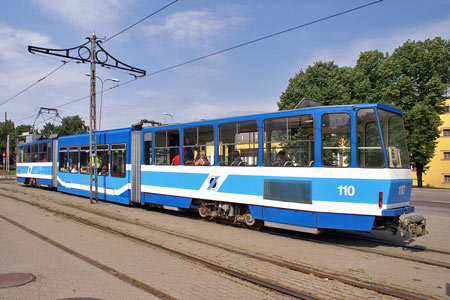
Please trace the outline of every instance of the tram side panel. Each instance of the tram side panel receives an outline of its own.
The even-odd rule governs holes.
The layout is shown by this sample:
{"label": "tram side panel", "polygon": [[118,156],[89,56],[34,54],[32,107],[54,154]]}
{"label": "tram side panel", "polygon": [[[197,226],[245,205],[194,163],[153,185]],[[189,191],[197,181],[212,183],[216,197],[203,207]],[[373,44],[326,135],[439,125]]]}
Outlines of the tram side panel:
{"label": "tram side panel", "polygon": [[[130,135],[131,129],[120,129],[100,132],[97,133],[97,153],[98,161],[96,166],[98,173],[98,195],[99,199],[123,204],[130,204],[131,190],[131,169],[130,152],[131,148]],[[89,134],[81,134],[79,135],[60,137],[59,143],[57,177],[58,183],[58,191],[74,194],[86,197],[90,196],[89,154]],[[93,181],[93,195],[95,198],[95,181]]]}

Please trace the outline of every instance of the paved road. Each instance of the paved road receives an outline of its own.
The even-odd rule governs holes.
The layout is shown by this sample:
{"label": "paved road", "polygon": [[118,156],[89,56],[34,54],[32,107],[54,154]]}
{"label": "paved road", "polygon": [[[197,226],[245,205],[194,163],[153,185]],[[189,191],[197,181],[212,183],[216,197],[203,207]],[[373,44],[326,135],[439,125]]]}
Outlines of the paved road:
{"label": "paved road", "polygon": [[450,210],[450,190],[438,189],[433,189],[423,188],[425,189],[414,188],[411,195],[411,205],[437,208],[441,208]]}

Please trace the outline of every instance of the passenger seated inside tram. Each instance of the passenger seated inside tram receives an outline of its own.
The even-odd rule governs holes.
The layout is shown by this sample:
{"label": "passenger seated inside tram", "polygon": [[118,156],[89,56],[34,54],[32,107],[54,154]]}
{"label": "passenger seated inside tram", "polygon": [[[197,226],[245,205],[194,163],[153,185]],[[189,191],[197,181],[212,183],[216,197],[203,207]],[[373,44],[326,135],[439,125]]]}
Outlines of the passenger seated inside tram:
{"label": "passenger seated inside tram", "polygon": [[64,164],[62,164],[60,168],[60,172],[67,172],[68,167],[68,163]]}
{"label": "passenger seated inside tram", "polygon": [[78,173],[77,166],[76,164],[73,164],[70,172],[73,173]]}
{"label": "passenger seated inside tram", "polygon": [[172,160],[172,165],[179,165],[180,163],[180,156],[178,153]]}
{"label": "passenger seated inside tram", "polygon": [[286,158],[286,154],[284,150],[280,150],[277,155],[278,155],[278,160],[279,166],[286,166],[290,163],[292,162],[290,160],[287,156]]}
{"label": "passenger seated inside tram", "polygon": [[199,153],[199,157],[195,162],[195,166],[199,166],[208,165],[210,164],[208,159],[207,159],[206,155],[204,151],[200,151]]}
{"label": "passenger seated inside tram", "polygon": [[80,170],[81,173],[86,174],[88,173],[88,167],[84,165],[81,165]]}
{"label": "passenger seated inside tram", "polygon": [[238,166],[242,163],[242,159],[240,155],[240,152],[238,150],[234,150],[233,153],[233,161],[231,162],[231,166]]}
{"label": "passenger seated inside tram", "polygon": [[108,175],[108,169],[106,165],[104,163],[101,168],[100,173],[99,175],[104,176]]}

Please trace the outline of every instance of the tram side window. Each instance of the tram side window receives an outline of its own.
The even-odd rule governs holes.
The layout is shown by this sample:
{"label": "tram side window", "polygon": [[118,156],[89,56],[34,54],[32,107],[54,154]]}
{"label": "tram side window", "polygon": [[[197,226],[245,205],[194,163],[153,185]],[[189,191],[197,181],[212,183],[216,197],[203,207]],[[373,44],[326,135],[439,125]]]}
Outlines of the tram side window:
{"label": "tram side window", "polygon": [[52,143],[50,142],[48,142],[47,145],[47,150],[48,154],[47,157],[47,161],[50,162],[52,161],[52,145],[51,147]]}
{"label": "tram side window", "polygon": [[346,113],[331,113],[322,115],[322,162],[324,166],[333,167],[348,167],[351,162],[351,126],[350,115]]}
{"label": "tram side window", "polygon": [[180,151],[179,130],[175,129],[171,130],[167,130],[159,131],[155,132],[155,165],[180,165]]}
{"label": "tram side window", "polygon": [[111,176],[114,177],[125,177],[126,175],[126,145],[125,143],[121,143],[119,144],[112,144],[111,147]]}
{"label": "tram side window", "polygon": [[183,143],[183,164],[187,165],[191,165],[200,166],[210,165],[214,163],[214,127],[211,125],[207,125],[203,126],[186,128],[183,131],[184,142]]}
{"label": "tram side window", "polygon": [[359,167],[368,168],[383,168],[385,165],[385,161],[381,141],[380,132],[377,121],[375,110],[370,108],[371,109],[360,109],[357,113],[357,161]]}
{"label": "tram side window", "polygon": [[80,173],[83,174],[89,174],[89,145],[84,145],[80,146]]}
{"label": "tram side window", "polygon": [[24,162],[29,162],[33,161],[31,159],[31,145],[27,145],[25,146],[24,155]]}
{"label": "tram side window", "polygon": [[70,146],[69,149],[69,167],[70,173],[78,173],[79,168],[78,165],[78,159],[79,155],[78,150],[78,146]]}
{"label": "tram side window", "polygon": [[312,115],[302,115],[300,116],[286,117],[282,118],[270,119],[264,121],[264,166],[312,166],[314,163],[314,120]]}
{"label": "tram side window", "polygon": [[62,172],[67,172],[68,168],[68,156],[67,147],[60,147],[59,150],[59,171]]}
{"label": "tram side window", "polygon": [[258,121],[248,121],[219,124],[219,164],[223,166],[256,166],[258,162],[258,151],[259,147],[258,142]]}
{"label": "tram side window", "polygon": [[145,132],[144,135],[144,164],[147,165],[151,165],[152,163],[152,132]]}
{"label": "tram side window", "polygon": [[108,176],[109,172],[109,146],[107,145],[97,145],[97,174],[101,176]]}
{"label": "tram side window", "polygon": [[39,157],[39,148],[37,142],[36,144],[32,144],[31,147],[31,162],[39,162],[38,155]]}
{"label": "tram side window", "polygon": [[16,159],[17,163],[21,163],[23,162],[24,148],[25,147],[18,147],[17,150],[18,148]]}
{"label": "tram side window", "polygon": [[410,164],[409,157],[407,149],[406,141],[402,116],[398,114],[380,109],[378,109],[382,131],[385,144],[388,162],[390,168],[410,168]]}
{"label": "tram side window", "polygon": [[42,162],[46,162],[48,161],[47,156],[47,143],[40,143],[39,146],[39,161]]}

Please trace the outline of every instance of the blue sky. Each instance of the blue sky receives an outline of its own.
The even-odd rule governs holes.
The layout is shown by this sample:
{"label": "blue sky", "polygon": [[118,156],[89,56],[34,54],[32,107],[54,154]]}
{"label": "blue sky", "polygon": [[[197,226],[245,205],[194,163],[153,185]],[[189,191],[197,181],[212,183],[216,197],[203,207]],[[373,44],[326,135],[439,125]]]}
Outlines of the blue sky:
{"label": "blue sky", "polygon": [[[333,61],[340,66],[353,66],[361,51],[377,50],[390,53],[407,40],[422,40],[439,36],[450,39],[450,0],[386,0],[372,6],[193,63],[132,82],[103,93],[102,129],[126,127],[143,119],[149,119],[165,122],[172,120],[163,113],[171,113],[175,123],[273,111],[277,110],[276,103],[288,84],[288,80],[301,70],[318,61]],[[341,1],[332,0],[314,1],[292,0],[217,0],[213,1],[195,0],[180,0],[168,8],[103,44],[106,50],[121,61],[150,73],[270,34],[366,4],[372,1],[353,0]],[[83,44],[93,31],[100,37],[108,38],[130,25],[171,2],[159,0],[17,0],[4,2],[0,11],[0,103],[36,82],[62,63],[55,57],[29,54],[27,45],[59,49],[70,48]],[[30,89],[0,106],[0,110],[18,125],[34,123],[39,107],[53,107],[65,105],[59,108],[62,116],[80,115],[89,124],[89,99],[63,105],[90,94],[90,85],[85,73],[90,71],[89,64],[69,63]],[[123,83],[133,78],[129,74],[97,66],[97,75],[104,79],[117,78]],[[105,88],[115,86],[114,82],[106,81]]]}

